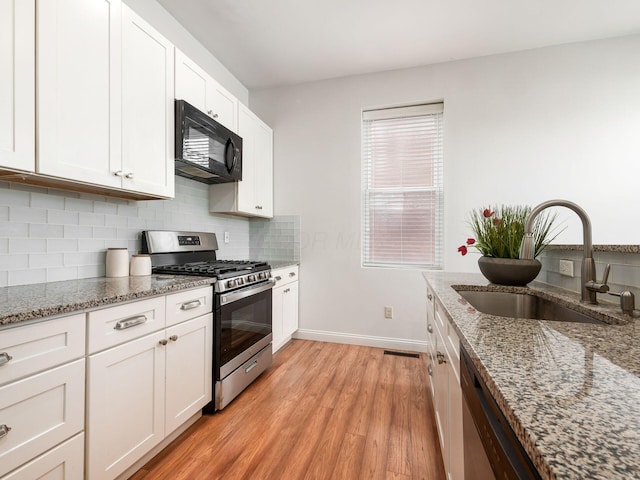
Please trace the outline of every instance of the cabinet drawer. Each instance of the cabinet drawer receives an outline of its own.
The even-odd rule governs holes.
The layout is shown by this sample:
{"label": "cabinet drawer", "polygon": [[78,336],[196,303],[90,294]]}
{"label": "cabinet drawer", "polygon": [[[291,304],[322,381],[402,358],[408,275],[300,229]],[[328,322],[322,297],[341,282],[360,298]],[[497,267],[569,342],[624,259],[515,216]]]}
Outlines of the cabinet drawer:
{"label": "cabinet drawer", "polygon": [[62,318],[3,330],[0,334],[0,385],[67,362],[85,355],[85,314],[78,314]]}
{"label": "cabinet drawer", "polygon": [[165,297],[158,297],[87,313],[88,353],[93,353],[128,341],[164,328],[165,324]]}
{"label": "cabinet drawer", "polygon": [[64,480],[75,480],[83,478],[84,470],[84,434],[80,433],[74,437],[14,471],[0,480],[51,480],[55,479]]}
{"label": "cabinet drawer", "polygon": [[185,291],[166,296],[166,314],[167,318],[166,322],[167,326],[171,326],[186,320],[193,318],[212,312],[213,286],[206,287]]}
{"label": "cabinet drawer", "polygon": [[298,280],[299,270],[298,266],[296,265],[294,266],[273,270],[272,271],[272,276],[275,282],[274,288],[276,288]]}
{"label": "cabinet drawer", "polygon": [[15,382],[0,388],[0,426],[6,426],[4,430],[11,428],[0,441],[0,476],[23,464],[82,430],[84,425],[84,393],[85,361],[83,359]]}

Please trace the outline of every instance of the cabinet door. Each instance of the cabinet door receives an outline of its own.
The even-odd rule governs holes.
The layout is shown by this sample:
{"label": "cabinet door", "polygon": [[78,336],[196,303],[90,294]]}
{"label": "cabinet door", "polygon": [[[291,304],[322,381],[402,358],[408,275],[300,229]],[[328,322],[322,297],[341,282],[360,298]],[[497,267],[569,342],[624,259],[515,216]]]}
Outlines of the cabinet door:
{"label": "cabinet door", "polygon": [[180,51],[176,48],[175,53],[175,99],[184,100],[203,112],[207,112],[207,86],[209,75]]}
{"label": "cabinet door", "polygon": [[174,197],[174,76],[173,45],[123,4],[122,9],[122,155],[123,189],[130,190],[161,196]]}
{"label": "cabinet door", "polygon": [[258,211],[255,199],[255,173],[256,169],[255,138],[256,123],[252,112],[246,107],[240,104],[239,108],[238,125],[238,134],[243,138],[242,177],[242,181],[237,183],[237,205],[238,211],[251,214],[257,214]]}
{"label": "cabinet door", "polygon": [[255,200],[258,207],[257,215],[269,218],[273,216],[273,132],[271,128],[260,120],[256,118],[256,124],[254,128],[254,156],[255,168],[254,172],[255,194]]}
{"label": "cabinet door", "polygon": [[207,87],[207,108],[205,111],[217,121],[234,132],[238,131],[238,100],[219,84],[214,79],[210,78]]}
{"label": "cabinet door", "polygon": [[164,438],[164,405],[165,346],[159,342],[165,339],[165,330],[158,332],[88,357],[87,396],[87,419],[86,476],[92,480],[113,479],[123,472]]}
{"label": "cabinet door", "polygon": [[286,287],[279,287],[277,288],[273,288],[272,293],[272,350],[274,353],[281,348],[285,337],[283,331],[284,301],[284,291]]}
{"label": "cabinet door", "polygon": [[285,339],[291,336],[298,328],[298,315],[299,299],[298,282],[293,282],[284,287],[283,318],[283,335]]}
{"label": "cabinet door", "polygon": [[7,385],[0,389],[0,425],[5,425],[11,429],[0,441],[0,476],[27,462],[82,430],[84,425],[84,390],[85,362],[83,358],[74,362]]}
{"label": "cabinet door", "polygon": [[196,413],[212,399],[212,348],[213,344],[212,327],[212,314],[208,314],[179,324],[167,329],[166,337],[169,341],[166,347],[166,407],[165,434],[169,434]]}
{"label": "cabinet door", "polygon": [[37,6],[38,132],[38,152],[37,169],[41,173],[112,187],[121,187],[121,178],[113,174],[121,170],[121,71],[121,0],[39,0]]}
{"label": "cabinet door", "polygon": [[455,371],[450,364],[448,377],[449,383],[449,478],[453,480],[464,480],[464,448],[462,410],[462,394],[460,384],[460,380]]}
{"label": "cabinet door", "polygon": [[31,171],[35,170],[35,0],[3,0],[0,4],[0,167]]}
{"label": "cabinet door", "polygon": [[432,379],[435,386],[435,396],[434,403],[436,420],[445,469],[447,472],[449,469],[449,439],[448,406],[449,402],[448,397],[448,369],[446,363],[439,362],[446,359],[446,350],[444,347],[444,343],[439,335],[436,335],[436,358],[434,366],[434,374]]}

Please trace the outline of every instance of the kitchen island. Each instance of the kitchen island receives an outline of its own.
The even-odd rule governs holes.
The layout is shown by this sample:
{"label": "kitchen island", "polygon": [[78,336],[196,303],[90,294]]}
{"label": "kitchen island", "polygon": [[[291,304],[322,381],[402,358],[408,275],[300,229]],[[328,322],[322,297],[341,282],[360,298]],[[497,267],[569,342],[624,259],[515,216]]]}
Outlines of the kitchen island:
{"label": "kitchen island", "polygon": [[[640,478],[640,332],[637,318],[622,317],[615,305],[605,304],[593,307],[597,315],[613,324],[598,325],[557,321],[518,319],[488,315],[477,311],[453,289],[483,289],[487,287],[487,280],[477,274],[429,272],[424,275],[469,356],[543,479],[621,479]],[[524,292],[532,290],[557,297],[583,311],[592,307],[580,305],[579,295],[535,282],[530,289],[525,287],[490,287],[499,290]]]}

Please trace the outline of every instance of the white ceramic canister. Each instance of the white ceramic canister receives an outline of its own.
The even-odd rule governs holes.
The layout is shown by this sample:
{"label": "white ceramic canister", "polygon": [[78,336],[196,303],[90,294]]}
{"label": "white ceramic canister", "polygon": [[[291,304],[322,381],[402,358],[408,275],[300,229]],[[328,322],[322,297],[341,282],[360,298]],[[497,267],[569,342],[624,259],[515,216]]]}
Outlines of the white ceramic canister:
{"label": "white ceramic canister", "polygon": [[129,274],[129,254],[127,248],[108,248],[106,255],[106,267],[105,271],[106,277],[127,277]]}
{"label": "white ceramic canister", "polygon": [[145,254],[136,254],[132,255],[130,263],[130,269],[129,271],[131,276],[146,276],[151,275],[151,270],[152,268],[150,256]]}

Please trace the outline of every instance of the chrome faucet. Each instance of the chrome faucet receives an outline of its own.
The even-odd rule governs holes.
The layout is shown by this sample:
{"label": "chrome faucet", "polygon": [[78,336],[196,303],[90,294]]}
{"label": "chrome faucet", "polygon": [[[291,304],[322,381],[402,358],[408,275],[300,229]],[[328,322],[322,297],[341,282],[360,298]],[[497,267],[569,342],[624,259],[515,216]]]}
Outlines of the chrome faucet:
{"label": "chrome faucet", "polygon": [[607,282],[609,271],[608,265],[605,269],[602,282],[596,282],[596,273],[595,262],[593,258],[592,231],[591,223],[589,218],[585,211],[575,203],[564,200],[551,200],[542,203],[532,209],[525,222],[525,233],[521,244],[520,253],[520,259],[533,259],[535,255],[535,241],[533,233],[533,227],[536,217],[544,210],[549,207],[560,206],[568,208],[572,210],[580,217],[583,227],[583,242],[584,250],[581,271],[581,298],[583,302],[587,302],[591,304],[597,304],[597,293],[606,293],[609,289]]}

